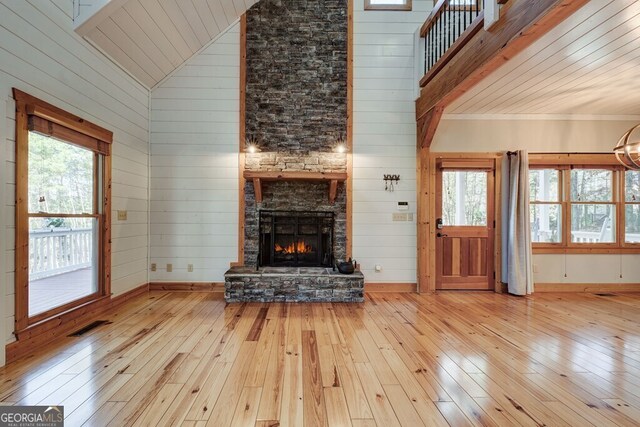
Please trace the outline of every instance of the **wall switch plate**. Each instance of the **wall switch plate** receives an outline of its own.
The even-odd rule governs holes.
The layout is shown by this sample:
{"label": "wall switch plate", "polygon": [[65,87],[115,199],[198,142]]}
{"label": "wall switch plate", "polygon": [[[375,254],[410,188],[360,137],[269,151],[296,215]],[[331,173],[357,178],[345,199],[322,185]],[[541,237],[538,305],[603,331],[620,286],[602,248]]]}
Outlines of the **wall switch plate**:
{"label": "wall switch plate", "polygon": [[392,221],[396,222],[397,221],[407,221],[407,214],[405,213],[393,213],[392,216]]}
{"label": "wall switch plate", "polygon": [[126,221],[127,219],[127,211],[125,210],[118,210],[117,212],[118,216],[118,220],[121,221]]}
{"label": "wall switch plate", "polygon": [[156,263],[152,263],[151,266],[151,271],[155,272],[157,270],[157,266]]}
{"label": "wall switch plate", "polygon": [[413,221],[414,219],[414,214],[412,213],[408,213],[407,216],[407,221]]}
{"label": "wall switch plate", "polygon": [[533,264],[533,273],[539,273],[539,268],[537,264]]}
{"label": "wall switch plate", "polygon": [[172,264],[167,264],[166,267],[166,271],[168,272],[172,272]]}
{"label": "wall switch plate", "polygon": [[194,270],[193,264],[188,264],[187,269],[188,272],[193,272]]}

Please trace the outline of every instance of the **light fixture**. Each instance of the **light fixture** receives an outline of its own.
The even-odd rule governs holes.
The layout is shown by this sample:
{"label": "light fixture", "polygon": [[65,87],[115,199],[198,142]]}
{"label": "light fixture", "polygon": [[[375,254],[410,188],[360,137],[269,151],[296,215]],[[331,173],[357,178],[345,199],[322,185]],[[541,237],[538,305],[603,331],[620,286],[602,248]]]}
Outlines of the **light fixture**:
{"label": "light fixture", "polygon": [[334,151],[338,153],[346,153],[347,151],[347,145],[344,138],[343,137],[339,137],[338,139],[337,137],[336,143],[334,147]]}
{"label": "light fixture", "polygon": [[638,124],[625,133],[620,139],[613,151],[618,161],[628,169],[636,170],[640,170],[640,124]]}
{"label": "light fixture", "polygon": [[245,142],[245,151],[252,154],[256,153],[260,151],[256,140],[252,138],[247,138]]}

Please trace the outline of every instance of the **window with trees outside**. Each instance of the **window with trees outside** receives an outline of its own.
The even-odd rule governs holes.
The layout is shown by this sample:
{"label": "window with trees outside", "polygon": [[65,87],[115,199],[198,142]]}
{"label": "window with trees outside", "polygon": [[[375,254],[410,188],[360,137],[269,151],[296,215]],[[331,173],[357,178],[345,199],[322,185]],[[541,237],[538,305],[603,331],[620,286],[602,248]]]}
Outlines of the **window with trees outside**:
{"label": "window with trees outside", "polygon": [[566,251],[577,250],[601,251],[621,250],[636,251],[640,250],[640,172],[623,170],[608,159],[602,164],[587,164],[578,166],[567,164],[552,165],[546,164],[531,164],[529,173],[530,191],[530,228],[534,250],[540,251],[558,249]]}
{"label": "window with trees outside", "polygon": [[412,0],[365,0],[364,7],[365,10],[388,10],[411,11],[412,9]]}
{"label": "window with trees outside", "polygon": [[443,225],[450,226],[487,226],[487,175],[486,171],[463,171],[447,170],[442,172],[442,217]]}
{"label": "window with trees outside", "polygon": [[112,133],[18,90],[14,89],[16,104],[16,331],[18,336],[32,325],[110,294],[109,272],[110,260],[110,147]]}

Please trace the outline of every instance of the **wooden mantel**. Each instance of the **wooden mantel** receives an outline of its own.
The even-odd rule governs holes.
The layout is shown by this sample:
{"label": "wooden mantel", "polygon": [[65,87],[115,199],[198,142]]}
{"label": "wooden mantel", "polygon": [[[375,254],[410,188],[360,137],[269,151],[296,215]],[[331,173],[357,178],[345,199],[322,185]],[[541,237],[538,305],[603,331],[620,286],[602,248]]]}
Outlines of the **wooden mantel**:
{"label": "wooden mantel", "polygon": [[338,182],[345,182],[349,175],[345,172],[323,172],[291,171],[287,172],[279,171],[244,171],[243,175],[246,180],[252,180],[254,187],[256,203],[262,203],[262,182],[267,181],[295,181],[318,182],[325,182],[329,183],[328,192],[329,203],[334,204],[337,192],[337,186]]}

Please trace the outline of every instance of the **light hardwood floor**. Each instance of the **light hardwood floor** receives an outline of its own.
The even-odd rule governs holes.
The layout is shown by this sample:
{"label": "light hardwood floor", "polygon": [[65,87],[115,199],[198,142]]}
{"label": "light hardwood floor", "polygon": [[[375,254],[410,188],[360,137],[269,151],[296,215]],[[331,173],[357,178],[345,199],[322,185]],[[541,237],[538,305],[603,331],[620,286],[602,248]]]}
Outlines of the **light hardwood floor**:
{"label": "light hardwood floor", "polygon": [[225,304],[218,294],[154,292],[132,300],[105,318],[113,322],[78,338],[67,338],[37,356],[1,369],[0,401],[4,404],[62,404],[65,408],[67,426],[181,425],[186,426],[415,426],[422,425],[579,426],[638,425],[640,421],[640,295],[545,294],[526,299],[490,293],[441,293],[437,295],[397,294],[368,294],[365,304]]}

